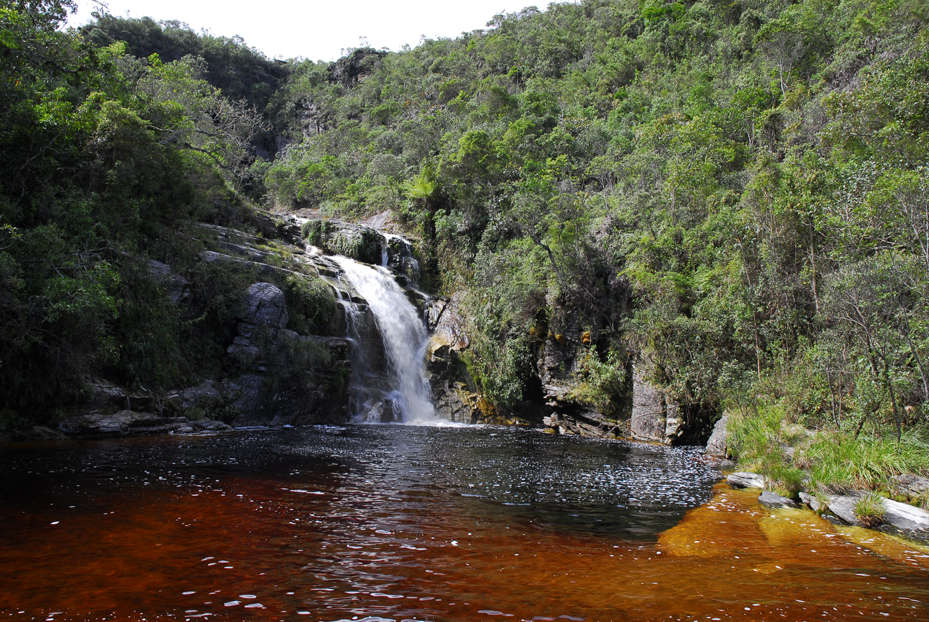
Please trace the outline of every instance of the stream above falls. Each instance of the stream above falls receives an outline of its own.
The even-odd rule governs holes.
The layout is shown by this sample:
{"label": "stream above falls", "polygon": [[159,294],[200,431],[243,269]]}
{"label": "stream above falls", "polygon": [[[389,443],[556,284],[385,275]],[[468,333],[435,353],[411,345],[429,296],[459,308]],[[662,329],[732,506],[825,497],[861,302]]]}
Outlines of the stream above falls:
{"label": "stream above falls", "polygon": [[0,513],[5,535],[0,544],[4,588],[0,592],[0,618],[15,620],[210,620],[544,620],[908,620],[929,618],[929,555],[880,535],[843,532],[808,512],[767,513],[749,492],[728,490],[697,449],[661,447],[548,435],[512,426],[433,427],[389,425],[352,425],[241,431],[213,437],[165,437],[0,447]]}

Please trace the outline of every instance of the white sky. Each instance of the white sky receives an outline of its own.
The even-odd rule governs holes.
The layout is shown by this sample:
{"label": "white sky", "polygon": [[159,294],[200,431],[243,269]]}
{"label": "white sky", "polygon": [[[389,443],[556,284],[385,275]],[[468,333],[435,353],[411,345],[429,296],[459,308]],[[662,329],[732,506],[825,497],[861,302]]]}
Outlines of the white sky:
{"label": "white sky", "polygon": [[[313,60],[331,61],[341,57],[341,49],[358,47],[363,36],[369,45],[378,49],[385,47],[397,52],[405,43],[415,47],[422,36],[455,38],[462,33],[484,28],[495,14],[516,12],[527,6],[535,5],[543,11],[547,3],[530,0],[460,0],[453,2],[418,0],[326,0],[210,0],[107,0],[109,11],[113,16],[141,18],[147,16],[157,21],[176,20],[187,23],[195,32],[206,29],[216,36],[241,36],[247,44],[272,58],[304,57]],[[69,20],[69,25],[80,26],[90,21],[95,6],[92,0],[77,0],[79,12]]]}

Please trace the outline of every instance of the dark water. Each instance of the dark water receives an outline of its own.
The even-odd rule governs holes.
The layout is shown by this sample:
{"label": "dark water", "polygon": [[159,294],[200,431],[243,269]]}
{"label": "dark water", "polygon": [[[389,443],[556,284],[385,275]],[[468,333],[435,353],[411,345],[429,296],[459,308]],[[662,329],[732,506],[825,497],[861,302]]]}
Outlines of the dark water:
{"label": "dark water", "polygon": [[749,496],[713,488],[719,474],[702,463],[700,452],[551,436],[530,430],[497,427],[445,428],[394,426],[351,426],[238,432],[217,437],[144,439],[7,447],[0,450],[0,619],[165,619],[382,620],[585,619],[590,620],[929,619],[928,556],[914,547],[878,553],[849,539],[814,517],[763,513]]}

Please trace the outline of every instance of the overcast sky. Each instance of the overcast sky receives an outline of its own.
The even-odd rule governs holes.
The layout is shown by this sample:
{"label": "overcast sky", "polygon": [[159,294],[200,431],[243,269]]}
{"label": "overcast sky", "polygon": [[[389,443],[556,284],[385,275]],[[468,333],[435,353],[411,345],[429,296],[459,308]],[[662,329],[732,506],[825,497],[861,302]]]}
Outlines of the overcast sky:
{"label": "overcast sky", "polygon": [[[535,3],[531,0],[468,0],[452,2],[421,0],[352,0],[348,1],[290,0],[108,0],[109,12],[115,16],[150,17],[156,21],[178,20],[186,23],[196,31],[207,29],[217,36],[242,36],[248,45],[273,58],[304,57],[313,60],[331,61],[340,57],[342,48],[358,47],[363,36],[371,47],[398,51],[405,43],[415,47],[423,34],[428,38],[445,37],[453,38],[476,29],[483,29],[495,14],[516,12],[532,4],[543,10],[548,3]],[[91,0],[77,0],[79,12],[69,20],[69,25],[78,26],[88,22],[95,7]]]}

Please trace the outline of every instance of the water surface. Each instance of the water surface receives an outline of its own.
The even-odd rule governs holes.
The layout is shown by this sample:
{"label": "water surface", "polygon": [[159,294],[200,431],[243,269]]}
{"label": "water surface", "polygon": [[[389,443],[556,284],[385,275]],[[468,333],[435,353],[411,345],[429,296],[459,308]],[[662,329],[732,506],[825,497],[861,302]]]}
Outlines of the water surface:
{"label": "water surface", "polygon": [[382,425],[246,431],[214,437],[175,437],[7,447],[0,450],[0,577],[0,619],[111,620],[250,619],[287,620],[763,620],[929,619],[929,559],[922,550],[895,543],[878,546],[837,530],[809,513],[768,513],[759,509],[752,493],[729,491],[695,451],[552,436],[529,430],[498,427],[441,428]]}

